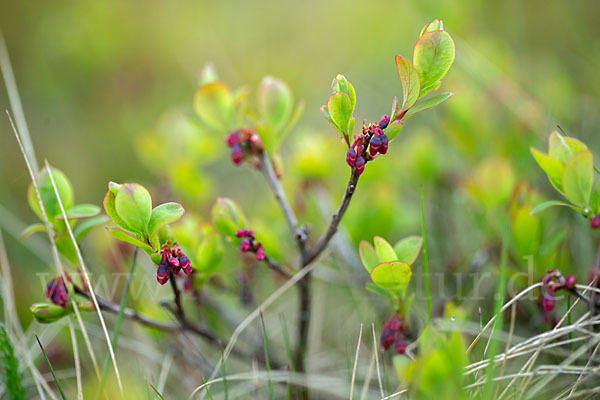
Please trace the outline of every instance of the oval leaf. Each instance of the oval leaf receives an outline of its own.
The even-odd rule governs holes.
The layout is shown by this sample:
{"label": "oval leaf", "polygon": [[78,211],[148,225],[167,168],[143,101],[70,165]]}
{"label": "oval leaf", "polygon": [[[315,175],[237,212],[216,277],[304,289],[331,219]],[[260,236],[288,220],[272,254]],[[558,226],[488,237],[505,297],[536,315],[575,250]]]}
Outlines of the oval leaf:
{"label": "oval leaf", "polygon": [[115,196],[116,198],[115,192],[111,189],[109,183],[109,189],[106,194],[103,202],[104,208],[106,213],[114,223],[123,229],[127,231],[132,232],[133,230],[128,225],[118,214],[115,207]]}
{"label": "oval leaf", "polygon": [[411,236],[401,240],[394,246],[394,250],[396,254],[398,260],[406,263],[412,265],[418,256],[421,250],[423,242],[422,237],[418,236]]}
{"label": "oval leaf", "polygon": [[146,234],[146,229],[152,213],[152,203],[150,194],[143,186],[133,183],[127,183],[121,185],[115,199],[115,208],[118,215],[135,233]]}
{"label": "oval leaf", "polygon": [[450,68],[454,60],[455,54],[455,48],[453,40],[447,32],[442,30],[437,30],[424,33],[417,42],[414,49],[413,60],[414,66],[419,73],[420,81],[420,97],[422,97],[438,86],[441,80]]}
{"label": "oval leaf", "polygon": [[369,242],[362,240],[359,245],[359,255],[363,265],[367,270],[370,273],[375,266],[380,263],[379,259],[372,245]]}
{"label": "oval leaf", "polygon": [[562,181],[562,177],[565,165],[564,163],[532,147],[530,150],[533,156],[538,164],[547,175],[550,182],[559,192],[563,193]]}
{"label": "oval leaf", "polygon": [[453,92],[446,92],[441,94],[434,96],[422,101],[409,110],[402,119],[406,119],[419,113],[437,106],[453,96]]}
{"label": "oval leaf", "polygon": [[[44,167],[36,179],[38,188],[43,205],[47,215],[50,220],[61,214],[60,207],[47,168]],[[52,176],[62,203],[65,209],[69,209],[73,206],[74,198],[72,185],[64,173],[53,167],[51,167]],[[28,192],[28,203],[32,209],[40,219],[44,219],[33,185],[30,185]]]}
{"label": "oval leaf", "polygon": [[327,108],[332,121],[333,121],[340,132],[344,136],[349,134],[349,126],[353,111],[351,100],[348,94],[342,91],[338,91],[331,94],[328,100]]}
{"label": "oval leaf", "polygon": [[40,223],[36,223],[26,227],[23,232],[22,232],[18,238],[19,241],[24,239],[37,232],[46,231],[46,227],[44,224]]}
{"label": "oval leaf", "polygon": [[399,55],[396,55],[395,59],[402,87],[403,95],[403,101],[401,109],[407,109],[413,106],[419,97],[420,91],[420,86],[419,75],[417,71],[407,59]]}
{"label": "oval leaf", "polygon": [[376,235],[374,238],[375,251],[380,262],[386,262],[393,261],[397,260],[397,257],[392,246],[384,239]]}
{"label": "oval leaf", "polygon": [[535,207],[528,214],[533,215],[553,206],[564,206],[572,208],[579,212],[583,212],[583,209],[561,201],[552,200],[550,201],[546,201],[539,204]]}
{"label": "oval leaf", "polygon": [[[98,206],[90,204],[80,204],[72,207],[66,211],[67,217],[69,220],[76,219],[81,219],[93,217],[99,214],[101,210]],[[55,217],[60,220],[65,220],[62,214]]]}
{"label": "oval leaf", "polygon": [[288,122],[291,116],[293,108],[293,99],[291,91],[285,83],[272,77],[266,76],[262,81],[257,92],[258,108],[259,112],[264,121],[272,125],[276,131],[282,130]]}
{"label": "oval leaf", "polygon": [[202,85],[195,93],[193,101],[193,107],[198,116],[208,125],[213,128],[220,131],[227,131],[228,127],[231,123],[233,115],[233,98],[227,85],[222,82],[217,81]]}
{"label": "oval leaf", "polygon": [[594,172],[593,167],[593,154],[588,150],[583,150],[574,153],[565,165],[562,177],[562,186],[566,197],[574,204],[584,208],[588,206],[592,189]]}
{"label": "oval leaf", "polygon": [[130,235],[124,231],[118,228],[110,227],[106,227],[107,230],[111,235],[120,240],[128,243],[140,248],[145,251],[149,254],[153,253],[153,249],[149,245],[134,237]]}
{"label": "oval leaf", "polygon": [[394,261],[390,262],[385,262],[378,265],[371,271],[371,278],[376,285],[380,287],[391,291],[396,294],[403,295],[411,279],[412,271],[408,264],[400,261]]}
{"label": "oval leaf", "polygon": [[150,220],[148,223],[147,231],[149,236],[153,235],[159,228],[163,226],[174,222],[178,220],[184,213],[184,208],[180,204],[172,202],[168,202],[170,203],[165,203],[158,206],[153,209],[151,215]]}

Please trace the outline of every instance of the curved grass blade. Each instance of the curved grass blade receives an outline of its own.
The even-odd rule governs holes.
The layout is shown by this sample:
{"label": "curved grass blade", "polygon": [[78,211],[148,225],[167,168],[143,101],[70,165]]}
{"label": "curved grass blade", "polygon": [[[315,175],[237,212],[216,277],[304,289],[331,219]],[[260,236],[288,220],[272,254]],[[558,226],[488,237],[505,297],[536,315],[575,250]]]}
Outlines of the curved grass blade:
{"label": "curved grass blade", "polygon": [[35,335],[37,341],[44,357],[48,365],[52,375],[55,383],[60,393],[63,400],[66,400],[66,397],[64,393],[61,385],[59,381],[56,376],[55,372],[48,358],[44,348],[42,344],[37,335]]}

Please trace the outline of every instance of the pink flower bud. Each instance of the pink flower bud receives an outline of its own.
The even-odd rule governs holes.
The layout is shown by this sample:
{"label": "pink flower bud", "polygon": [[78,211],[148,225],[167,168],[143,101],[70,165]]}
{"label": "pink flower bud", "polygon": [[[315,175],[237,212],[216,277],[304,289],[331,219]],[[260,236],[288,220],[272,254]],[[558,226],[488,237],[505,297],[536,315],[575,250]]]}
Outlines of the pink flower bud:
{"label": "pink flower bud", "polygon": [[249,232],[248,231],[246,228],[241,228],[236,231],[236,237],[241,238],[247,236]]}
{"label": "pink flower bud", "polygon": [[242,162],[244,158],[244,153],[242,148],[239,144],[235,144],[232,148],[231,154],[231,158],[235,166],[236,165],[240,165]]}
{"label": "pink flower bud", "polygon": [[379,137],[381,138],[381,145],[379,151],[382,154],[386,154],[388,149],[389,142],[388,138],[385,134],[381,134]]}
{"label": "pink flower bud", "polygon": [[354,167],[357,156],[356,151],[352,148],[350,148],[347,153],[346,157],[346,161],[349,166]]}
{"label": "pink flower bud", "polygon": [[169,280],[169,276],[170,274],[168,266],[164,264],[161,264],[157,269],[157,281],[162,285],[163,285]]}
{"label": "pink flower bud", "polygon": [[174,268],[180,267],[180,261],[176,257],[172,257],[168,259],[168,264]]}
{"label": "pink flower bud", "polygon": [[565,288],[570,289],[570,290],[574,289],[576,284],[576,280],[574,276],[572,275],[567,275],[565,279]]}
{"label": "pink flower bud", "polygon": [[259,261],[261,261],[265,259],[266,255],[263,248],[261,246],[256,252],[256,259]]}
{"label": "pink flower bud", "polygon": [[190,275],[191,274],[193,270],[192,265],[188,257],[184,255],[179,258],[180,265],[186,275]]}
{"label": "pink flower bud", "polygon": [[50,299],[54,304],[64,307],[66,307],[69,295],[68,296],[68,291],[64,283],[62,276],[59,276],[52,279],[48,284],[46,288],[45,293],[46,297]]}
{"label": "pink flower bud", "polygon": [[380,120],[379,123],[379,127],[380,125],[381,129],[385,129],[388,125],[390,121],[390,117],[387,115],[383,115]]}
{"label": "pink flower bud", "polygon": [[370,148],[369,150],[371,155],[374,156],[379,152],[382,144],[381,135],[376,135],[371,138],[370,143]]}
{"label": "pink flower bud", "polygon": [[544,294],[544,296],[542,300],[542,304],[545,311],[548,312],[552,311],[554,307],[555,303],[555,297],[549,294]]}
{"label": "pink flower bud", "polygon": [[241,242],[240,246],[240,250],[243,252],[245,252],[249,251],[251,243],[249,238],[244,238]]}
{"label": "pink flower bud", "polygon": [[355,169],[356,171],[359,175],[363,173],[365,168],[365,161],[363,157],[362,156],[358,156],[355,162]]}
{"label": "pink flower bud", "polygon": [[395,343],[395,347],[396,353],[401,355],[405,354],[407,346],[407,345],[404,339],[400,338],[398,338]]}
{"label": "pink flower bud", "polygon": [[229,147],[231,147],[240,143],[240,138],[237,132],[232,132],[227,136],[226,143]]}
{"label": "pink flower bud", "polygon": [[593,230],[594,229],[598,229],[600,226],[600,215],[594,215],[590,220],[590,224]]}
{"label": "pink flower bud", "polygon": [[393,332],[389,329],[384,329],[384,330],[381,335],[380,339],[380,343],[385,350],[386,350],[393,344],[395,340]]}

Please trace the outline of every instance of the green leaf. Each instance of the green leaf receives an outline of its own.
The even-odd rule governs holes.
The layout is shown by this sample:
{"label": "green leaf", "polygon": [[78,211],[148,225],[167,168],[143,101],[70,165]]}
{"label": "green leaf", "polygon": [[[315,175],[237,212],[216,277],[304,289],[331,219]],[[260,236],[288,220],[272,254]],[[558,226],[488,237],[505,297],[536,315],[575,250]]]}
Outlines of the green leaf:
{"label": "green leaf", "polygon": [[170,202],[159,205],[152,210],[150,219],[148,223],[147,232],[149,236],[152,236],[159,228],[163,226],[174,222],[178,220],[184,213],[184,209],[179,203]]}
{"label": "green leaf", "polygon": [[376,266],[371,272],[371,278],[376,285],[382,288],[392,291],[392,292],[403,296],[410,281],[412,273],[410,266],[407,263],[399,261],[392,261],[390,262],[384,262]]}
{"label": "green leaf", "polygon": [[437,30],[424,33],[417,42],[414,49],[413,59],[413,63],[419,74],[421,86],[420,98],[439,86],[441,80],[449,70],[454,60],[455,54],[455,48],[453,40],[448,33],[442,30]]}
{"label": "green leaf", "polygon": [[153,253],[153,249],[147,244],[143,242],[137,238],[130,235],[124,231],[118,228],[112,227],[106,227],[107,230],[111,235],[120,240],[128,243],[140,248],[149,254]]}
{"label": "green leaf", "polygon": [[395,59],[402,87],[403,95],[403,102],[401,107],[402,111],[408,109],[413,106],[419,97],[420,91],[420,84],[419,75],[417,71],[407,59],[399,55],[396,55]]}
{"label": "green leaf", "polygon": [[259,87],[257,96],[258,104],[258,110],[263,120],[272,125],[276,131],[281,131],[288,123],[292,113],[293,107],[293,97],[290,88],[283,82],[267,75],[262,81]]}
{"label": "green leaf", "polygon": [[548,154],[550,157],[562,162],[566,163],[568,159],[572,156],[573,152],[570,146],[566,142],[564,137],[556,131],[554,131],[550,134],[549,141],[549,150]]}
{"label": "green leaf", "polygon": [[392,141],[401,131],[403,129],[404,123],[402,120],[395,120],[389,124],[385,131],[386,136],[387,136],[389,141]]}
{"label": "green leaf", "polygon": [[214,273],[218,268],[224,256],[224,249],[222,240],[220,234],[219,236],[210,225],[206,224],[202,226],[200,234],[201,234],[200,243],[194,255],[194,269],[206,276]]}
{"label": "green leaf", "polygon": [[423,36],[425,33],[434,31],[443,30],[443,23],[441,20],[435,19],[430,23],[425,25],[422,29],[419,36]]}
{"label": "green leaf", "polygon": [[539,216],[530,213],[528,205],[522,205],[514,211],[512,218],[511,230],[512,232],[513,241],[518,252],[522,256],[536,254],[541,243],[542,232],[542,228]]}
{"label": "green leaf", "polygon": [[600,181],[598,181],[595,186],[593,191],[590,203],[591,212],[595,215],[600,213]]}
{"label": "green leaf", "polygon": [[215,69],[213,64],[209,62],[209,63],[205,64],[205,65],[201,72],[200,77],[200,84],[203,85],[217,81],[218,81],[218,75]]}
{"label": "green leaf", "polygon": [[551,156],[536,149],[531,146],[530,150],[533,156],[538,164],[547,175],[550,182],[559,192],[563,193],[562,181],[562,177],[565,166],[563,162],[551,157]]}
{"label": "green leaf", "polygon": [[399,111],[399,104],[398,99],[396,96],[393,98],[392,105],[392,109],[390,115],[390,121],[395,121]]}
{"label": "green leaf", "polygon": [[25,228],[18,238],[18,240],[23,240],[28,237],[34,233],[44,231],[46,231],[46,227],[45,224],[40,223],[36,223],[30,225]]}
{"label": "green leaf", "polygon": [[593,156],[590,150],[582,150],[573,154],[566,164],[562,176],[562,186],[566,197],[574,204],[584,208],[588,206],[592,189],[594,173],[593,166]]}
{"label": "green leaf", "polygon": [[444,102],[454,95],[452,92],[447,92],[434,96],[424,100],[417,104],[408,111],[403,118],[404,120],[421,112],[435,107],[440,104]]}
{"label": "green leaf", "polygon": [[273,154],[278,146],[278,140],[277,133],[274,126],[268,123],[262,122],[257,123],[257,132],[263,144],[264,148],[269,154]]}
{"label": "green leaf", "polygon": [[233,116],[233,98],[227,85],[222,82],[218,81],[202,85],[195,93],[193,101],[193,107],[198,116],[208,125],[213,128],[220,131],[226,132],[231,124]]}
{"label": "green leaf", "polygon": [[367,282],[365,285],[365,289],[368,291],[376,294],[386,298],[390,300],[395,304],[399,303],[398,302],[398,298],[393,293],[386,289],[380,287],[371,282]]}
{"label": "green leaf", "polygon": [[70,314],[69,309],[61,306],[50,303],[35,303],[30,306],[30,311],[33,315],[36,320],[41,323],[51,323],[61,319],[66,316]]}
{"label": "green leaf", "polygon": [[234,237],[237,230],[245,226],[245,219],[239,206],[233,200],[226,198],[218,198],[212,209],[213,222],[216,228],[225,236]]}
{"label": "green leaf", "polygon": [[[97,215],[101,212],[101,208],[95,205],[89,204],[80,204],[72,207],[66,211],[67,217],[69,220],[76,219],[80,219],[89,218]],[[64,220],[62,213],[56,217],[59,220]]]}
{"label": "green leaf", "polygon": [[334,79],[331,86],[332,88],[332,92],[341,91],[346,92],[350,98],[352,110],[355,110],[356,98],[355,90],[352,84],[348,81],[344,75],[338,74]]}
{"label": "green leaf", "polygon": [[[60,208],[47,168],[44,167],[36,179],[37,185],[44,208],[48,217],[51,221],[57,216],[61,214]],[[69,209],[73,206],[74,198],[72,185],[64,173],[51,166],[52,176],[54,181],[62,203],[65,209]],[[37,196],[34,189],[33,184],[30,184],[28,191],[28,202],[31,208],[42,221],[44,219],[41,210]]]}
{"label": "green leaf", "polygon": [[77,242],[80,242],[82,238],[94,228],[107,222],[110,218],[106,215],[100,215],[93,217],[89,218],[77,223],[73,230],[73,232]]}
{"label": "green leaf", "polygon": [[397,256],[392,246],[384,239],[376,235],[374,238],[375,251],[380,261],[381,262],[397,261]]}
{"label": "green leaf", "polygon": [[122,184],[115,198],[115,208],[117,213],[134,232],[143,235],[146,233],[147,228],[152,212],[152,201],[149,192],[141,185],[134,183],[126,183]]}
{"label": "green leaf", "polygon": [[372,245],[368,242],[363,240],[359,244],[359,254],[361,261],[363,265],[367,270],[370,273],[375,266],[380,263],[380,261]]}
{"label": "green leaf", "polygon": [[327,107],[330,117],[333,122],[343,136],[346,136],[350,134],[349,129],[350,120],[352,117],[353,109],[350,97],[346,92],[338,91],[331,94],[328,100]]}
{"label": "green leaf", "polygon": [[296,105],[292,114],[287,124],[281,131],[279,141],[283,140],[287,134],[291,131],[298,121],[304,110],[305,102],[301,101]]}
{"label": "green leaf", "polygon": [[579,212],[583,212],[583,209],[561,201],[551,200],[550,201],[546,201],[539,204],[535,207],[528,214],[533,215],[553,206],[564,206],[572,208],[577,211]]}
{"label": "green leaf", "polygon": [[106,194],[103,203],[105,211],[112,221],[121,228],[130,232],[133,232],[133,230],[118,214],[115,207],[115,198],[117,192],[113,190],[114,184],[111,188],[111,184],[115,182],[109,182],[109,189]]}
{"label": "green leaf", "polygon": [[422,237],[418,236],[411,236],[401,240],[394,245],[394,251],[397,257],[396,259],[404,262],[410,265],[412,265],[418,256],[421,250],[423,242]]}

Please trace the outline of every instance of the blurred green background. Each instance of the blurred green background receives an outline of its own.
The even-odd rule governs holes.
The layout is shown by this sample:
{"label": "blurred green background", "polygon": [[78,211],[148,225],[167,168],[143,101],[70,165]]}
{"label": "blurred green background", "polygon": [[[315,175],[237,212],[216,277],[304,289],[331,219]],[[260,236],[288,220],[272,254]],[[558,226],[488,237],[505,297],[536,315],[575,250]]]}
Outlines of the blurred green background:
{"label": "blurred green background", "polygon": [[[412,56],[412,47],[422,26],[437,17],[456,41],[456,62],[441,86],[456,95],[437,109],[410,119],[386,156],[369,166],[344,223],[354,244],[378,234],[394,241],[406,235],[420,233],[419,185],[424,183],[433,271],[467,271],[483,249],[497,250],[499,212],[511,216],[510,198],[518,181],[524,180],[539,191],[535,198],[559,198],[529,153],[529,145],[545,150],[548,133],[559,124],[571,135],[583,140],[594,151],[600,145],[599,130],[600,51],[597,1],[591,1],[368,1],[178,1],[99,1],[11,2],[3,0],[0,19],[39,163],[45,159],[66,173],[74,184],[77,202],[100,204],[108,181],[138,181],[158,191],[172,176],[165,165],[141,158],[138,145],[146,133],[159,130],[168,137],[172,126],[164,120],[172,109],[191,114],[191,100],[198,83],[198,74],[206,62],[213,62],[221,78],[233,87],[247,85],[253,91],[266,73],[287,82],[306,107],[301,121],[282,147],[284,182],[302,219],[312,222],[315,239],[328,220],[328,207],[333,208],[345,187],[348,173],[338,136],[318,111],[329,95],[329,85],[336,73],[343,73],[357,88],[357,121],[372,121],[389,112],[392,97],[401,93],[393,55]],[[291,239],[278,244],[277,237],[289,233],[260,176],[246,168],[232,167],[221,137],[204,150],[211,162],[197,164],[196,175],[212,177],[197,196],[178,192],[172,181],[167,197],[182,201],[185,207],[206,216],[217,195],[228,195],[240,202],[256,229],[273,238],[271,252],[282,258],[294,247]],[[20,222],[27,224],[36,221],[24,198],[30,179],[6,118],[0,115],[0,204],[18,220],[14,221],[3,212],[2,228],[9,232]],[[543,237],[564,228],[571,233],[557,252],[540,256],[543,261],[568,268],[583,280],[593,262],[594,243],[582,219],[567,210],[546,211],[539,229],[524,235]],[[27,276],[49,268],[12,237],[5,234],[12,265]],[[41,297],[37,286],[28,288],[27,279],[15,279],[20,310]],[[514,244],[511,267],[521,269],[522,255],[537,254],[540,244]],[[316,163],[315,179],[328,189],[324,201],[319,190],[296,188],[312,173],[305,163]],[[175,133],[164,151],[176,159],[182,145]],[[315,158],[302,162],[302,155],[314,148],[314,142],[323,143]],[[0,109],[10,109],[6,89],[1,84]],[[550,264],[538,266],[535,279]],[[338,306],[352,308],[341,299]],[[478,318],[473,304],[471,318]],[[497,257],[486,258],[493,266]],[[343,270],[345,260],[335,267]]]}

